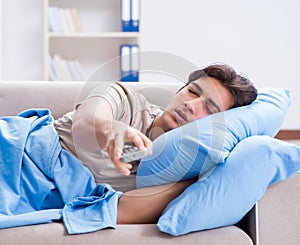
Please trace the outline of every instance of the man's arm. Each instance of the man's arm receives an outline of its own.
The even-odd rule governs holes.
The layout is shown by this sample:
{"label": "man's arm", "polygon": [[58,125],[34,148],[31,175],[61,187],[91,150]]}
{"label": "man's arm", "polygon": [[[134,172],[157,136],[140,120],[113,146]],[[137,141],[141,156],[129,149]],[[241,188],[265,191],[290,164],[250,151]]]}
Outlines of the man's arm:
{"label": "man's arm", "polygon": [[124,143],[130,141],[139,148],[146,147],[151,151],[152,143],[146,136],[139,131],[119,121],[115,120],[112,108],[109,102],[105,99],[101,97],[92,97],[83,102],[79,107],[75,113],[73,122],[72,131],[75,145],[76,147],[85,151],[93,151],[106,148],[112,162],[120,172],[126,175],[130,175],[131,164],[124,163],[119,160],[123,149]]}
{"label": "man's arm", "polygon": [[195,178],[190,180],[173,183],[162,185],[154,186],[138,189],[132,190],[123,194],[119,200],[118,207],[117,224],[126,224],[157,223],[157,222],[163,211],[170,202],[181,194],[187,187],[195,182],[199,178]]}

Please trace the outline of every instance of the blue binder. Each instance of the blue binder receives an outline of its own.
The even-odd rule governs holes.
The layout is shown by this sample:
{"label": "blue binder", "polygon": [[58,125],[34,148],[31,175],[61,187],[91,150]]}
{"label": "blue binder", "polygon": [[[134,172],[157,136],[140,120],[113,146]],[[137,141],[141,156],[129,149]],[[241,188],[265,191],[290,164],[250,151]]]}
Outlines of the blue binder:
{"label": "blue binder", "polygon": [[131,31],[136,32],[140,31],[139,30],[139,22],[140,16],[139,18],[140,12],[139,1],[141,0],[131,0]]}
{"label": "blue binder", "polygon": [[139,47],[140,46],[136,45],[125,44],[120,46],[120,70],[121,76],[120,80],[123,81],[128,81],[135,82],[139,81]]}
{"label": "blue binder", "polygon": [[131,0],[121,0],[121,13],[122,27],[122,31],[126,32],[131,31],[130,14],[131,16]]}
{"label": "blue binder", "polygon": [[122,31],[127,32],[137,32],[139,31],[140,15],[140,5],[139,7],[140,2],[139,1],[141,0],[121,0],[121,13],[122,27]]}

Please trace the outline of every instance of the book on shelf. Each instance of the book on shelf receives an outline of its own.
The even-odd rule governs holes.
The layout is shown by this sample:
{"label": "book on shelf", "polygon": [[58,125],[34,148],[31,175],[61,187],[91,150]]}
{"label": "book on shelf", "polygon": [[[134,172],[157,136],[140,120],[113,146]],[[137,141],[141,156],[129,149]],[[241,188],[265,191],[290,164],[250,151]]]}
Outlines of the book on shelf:
{"label": "book on shelf", "polygon": [[59,19],[61,23],[63,28],[63,32],[69,33],[70,31],[67,24],[67,21],[64,8],[58,8],[59,12],[58,14],[60,18]]}
{"label": "book on shelf", "polygon": [[81,32],[82,30],[81,23],[79,15],[77,8],[63,8],[55,6],[49,6],[48,8],[48,12],[49,26],[51,31],[59,33],[68,33]]}
{"label": "book on shelf", "polygon": [[137,32],[139,31],[140,15],[140,0],[121,0],[121,17],[122,27],[122,31],[127,32]]}
{"label": "book on shelf", "polygon": [[55,81],[57,81],[62,80],[59,75],[59,73],[56,66],[55,67],[54,62],[51,56],[48,57],[49,70],[50,80]]}
{"label": "book on shelf", "polygon": [[81,24],[78,11],[77,8],[71,8],[71,14],[74,24],[76,33],[77,32],[81,32],[82,30]]}
{"label": "book on shelf", "polygon": [[59,54],[54,54],[53,57],[49,56],[49,71],[50,79],[54,81],[83,81],[85,80],[85,76],[83,70],[79,61],[78,60],[66,59],[61,58]]}
{"label": "book on shelf", "polygon": [[52,31],[55,32],[63,32],[63,31],[60,20],[59,19],[58,11],[57,7],[53,6],[49,6],[48,11],[49,26]]}
{"label": "book on shelf", "polygon": [[54,9],[52,6],[48,8],[48,14],[49,26],[51,30],[56,32],[60,32],[59,29],[58,25],[57,27],[56,19],[54,11]]}
{"label": "book on shelf", "polygon": [[120,70],[121,76],[120,80],[123,81],[128,81],[137,82],[139,79],[139,46],[135,44],[125,44],[120,46]]}

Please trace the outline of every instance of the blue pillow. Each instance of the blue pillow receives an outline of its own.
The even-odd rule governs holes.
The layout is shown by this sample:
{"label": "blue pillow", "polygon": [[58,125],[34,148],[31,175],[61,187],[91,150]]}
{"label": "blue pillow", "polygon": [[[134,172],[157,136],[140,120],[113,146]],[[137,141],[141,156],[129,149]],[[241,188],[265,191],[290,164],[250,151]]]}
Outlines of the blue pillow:
{"label": "blue pillow", "polygon": [[140,163],[137,173],[136,184],[138,188],[169,183],[192,178],[196,176],[206,176],[210,174],[216,165],[225,161],[229,154],[238,142],[250,136],[257,135],[265,135],[274,136],[278,131],[282,124],[290,104],[289,91],[285,89],[273,88],[259,89],[257,99],[251,104],[247,106],[235,108],[227,111],[214,114],[195,121],[161,135],[153,143],[153,154],[143,159]]}
{"label": "blue pillow", "polygon": [[264,194],[267,187],[285,179],[296,173],[300,170],[300,148],[295,145],[291,144],[266,136],[254,136],[243,140],[234,148],[224,164],[219,164],[211,174],[206,178],[200,179],[185,190],[179,197],[174,200],[167,206],[159,220],[157,226],[160,231],[176,236],[192,232],[235,224],[243,217]]}

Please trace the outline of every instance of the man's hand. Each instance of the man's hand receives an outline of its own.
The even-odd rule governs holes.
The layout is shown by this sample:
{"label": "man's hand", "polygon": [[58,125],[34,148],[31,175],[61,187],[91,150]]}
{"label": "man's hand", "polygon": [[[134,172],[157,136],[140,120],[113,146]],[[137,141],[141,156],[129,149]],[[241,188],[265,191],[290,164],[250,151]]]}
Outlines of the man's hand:
{"label": "man's hand", "polygon": [[107,151],[111,160],[120,172],[125,175],[130,175],[130,171],[133,166],[129,163],[125,163],[120,161],[120,159],[123,149],[125,143],[130,142],[134,144],[139,149],[143,148],[147,148],[150,155],[152,152],[152,144],[151,140],[139,131],[121,122],[117,121],[112,121],[110,136],[107,142]]}
{"label": "man's hand", "polygon": [[97,97],[92,97],[83,103],[77,110],[75,114],[72,129],[74,141],[78,155],[80,156],[80,151],[88,151],[92,152],[101,149],[106,149],[111,160],[120,172],[125,175],[129,175],[132,165],[120,161],[120,157],[124,147],[124,143],[129,142],[133,143],[138,149],[146,147],[150,155],[152,152],[152,144],[151,140],[138,130],[131,127],[124,123],[114,119],[112,109],[109,103],[104,99]]}

